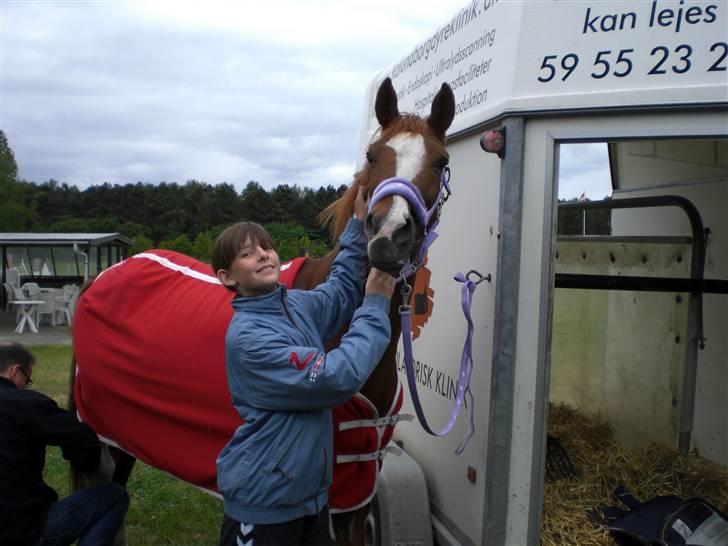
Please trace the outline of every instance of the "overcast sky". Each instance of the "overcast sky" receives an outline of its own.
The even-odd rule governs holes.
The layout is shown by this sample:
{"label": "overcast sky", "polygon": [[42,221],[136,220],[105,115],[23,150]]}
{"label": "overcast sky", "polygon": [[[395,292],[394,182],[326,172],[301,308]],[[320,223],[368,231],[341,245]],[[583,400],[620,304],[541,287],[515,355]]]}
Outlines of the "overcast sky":
{"label": "overcast sky", "polygon": [[[401,58],[467,4],[459,0],[338,0],[214,1],[210,0],[86,1],[0,0],[0,125],[15,153],[21,178],[41,183],[51,178],[84,188],[92,184],[201,180],[213,184],[228,181],[240,191],[250,179],[270,188],[282,183],[310,186],[349,184],[356,166],[366,87],[378,70]],[[562,156],[562,197],[577,196],[586,189],[588,198],[599,199],[609,192],[605,169],[606,149],[589,146]],[[601,187],[584,187],[583,179],[594,181],[599,175]]]}

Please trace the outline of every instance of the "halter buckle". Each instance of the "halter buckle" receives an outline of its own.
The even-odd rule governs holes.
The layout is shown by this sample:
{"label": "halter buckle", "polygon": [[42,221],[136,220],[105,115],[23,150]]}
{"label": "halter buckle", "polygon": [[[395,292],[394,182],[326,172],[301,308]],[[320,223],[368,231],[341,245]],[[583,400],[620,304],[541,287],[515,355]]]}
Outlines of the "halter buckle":
{"label": "halter buckle", "polygon": [[399,308],[405,307],[409,308],[410,307],[408,303],[412,292],[412,288],[407,282],[403,277],[400,289],[403,304]]}
{"label": "halter buckle", "polygon": [[443,170],[441,177],[441,195],[444,187],[445,192],[441,202],[443,203],[447,201],[452,193],[449,184],[451,173],[450,169],[447,165]]}

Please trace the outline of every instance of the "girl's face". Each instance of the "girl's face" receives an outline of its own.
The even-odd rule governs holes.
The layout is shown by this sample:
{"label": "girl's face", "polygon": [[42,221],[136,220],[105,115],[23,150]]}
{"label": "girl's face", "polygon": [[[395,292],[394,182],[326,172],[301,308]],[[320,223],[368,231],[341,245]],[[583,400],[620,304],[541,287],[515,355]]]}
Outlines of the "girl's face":
{"label": "girl's face", "polygon": [[254,243],[248,238],[238,252],[228,270],[222,269],[217,271],[218,278],[225,286],[234,287],[241,296],[253,296],[265,294],[275,289],[279,280],[280,272],[280,262],[277,252],[273,249],[263,249],[258,243]]}

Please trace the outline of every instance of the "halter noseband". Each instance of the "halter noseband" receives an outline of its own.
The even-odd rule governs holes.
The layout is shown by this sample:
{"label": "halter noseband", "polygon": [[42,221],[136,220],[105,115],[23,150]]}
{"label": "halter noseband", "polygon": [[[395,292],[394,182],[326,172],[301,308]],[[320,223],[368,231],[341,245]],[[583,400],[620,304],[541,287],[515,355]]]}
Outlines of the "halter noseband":
{"label": "halter noseband", "polygon": [[422,264],[428,248],[438,236],[434,230],[438,224],[443,205],[452,193],[449,186],[450,172],[449,167],[445,167],[441,174],[438,194],[433,204],[429,209],[420,191],[410,180],[400,177],[394,177],[386,179],[377,186],[372,194],[369,205],[369,212],[371,212],[374,206],[385,197],[395,195],[402,197],[409,203],[412,212],[420,224],[424,226],[424,238],[416,257],[415,261],[409,260],[399,274],[399,279],[404,280],[417,271]]}

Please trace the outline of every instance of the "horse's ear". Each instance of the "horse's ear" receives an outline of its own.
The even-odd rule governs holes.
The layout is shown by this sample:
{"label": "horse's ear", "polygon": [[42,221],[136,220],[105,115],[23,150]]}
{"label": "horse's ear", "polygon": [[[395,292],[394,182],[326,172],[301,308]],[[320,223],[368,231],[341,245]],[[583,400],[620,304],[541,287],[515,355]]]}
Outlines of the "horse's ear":
{"label": "horse's ear", "polygon": [[443,83],[440,90],[434,98],[431,109],[431,113],[428,119],[429,124],[440,138],[444,140],[446,131],[450,126],[454,118],[455,112],[455,99],[451,88],[447,83]]}
{"label": "horse's ear", "polygon": [[391,78],[387,77],[382,83],[378,90],[375,102],[375,114],[382,128],[386,128],[391,122],[399,116],[396,93],[392,83]]}

